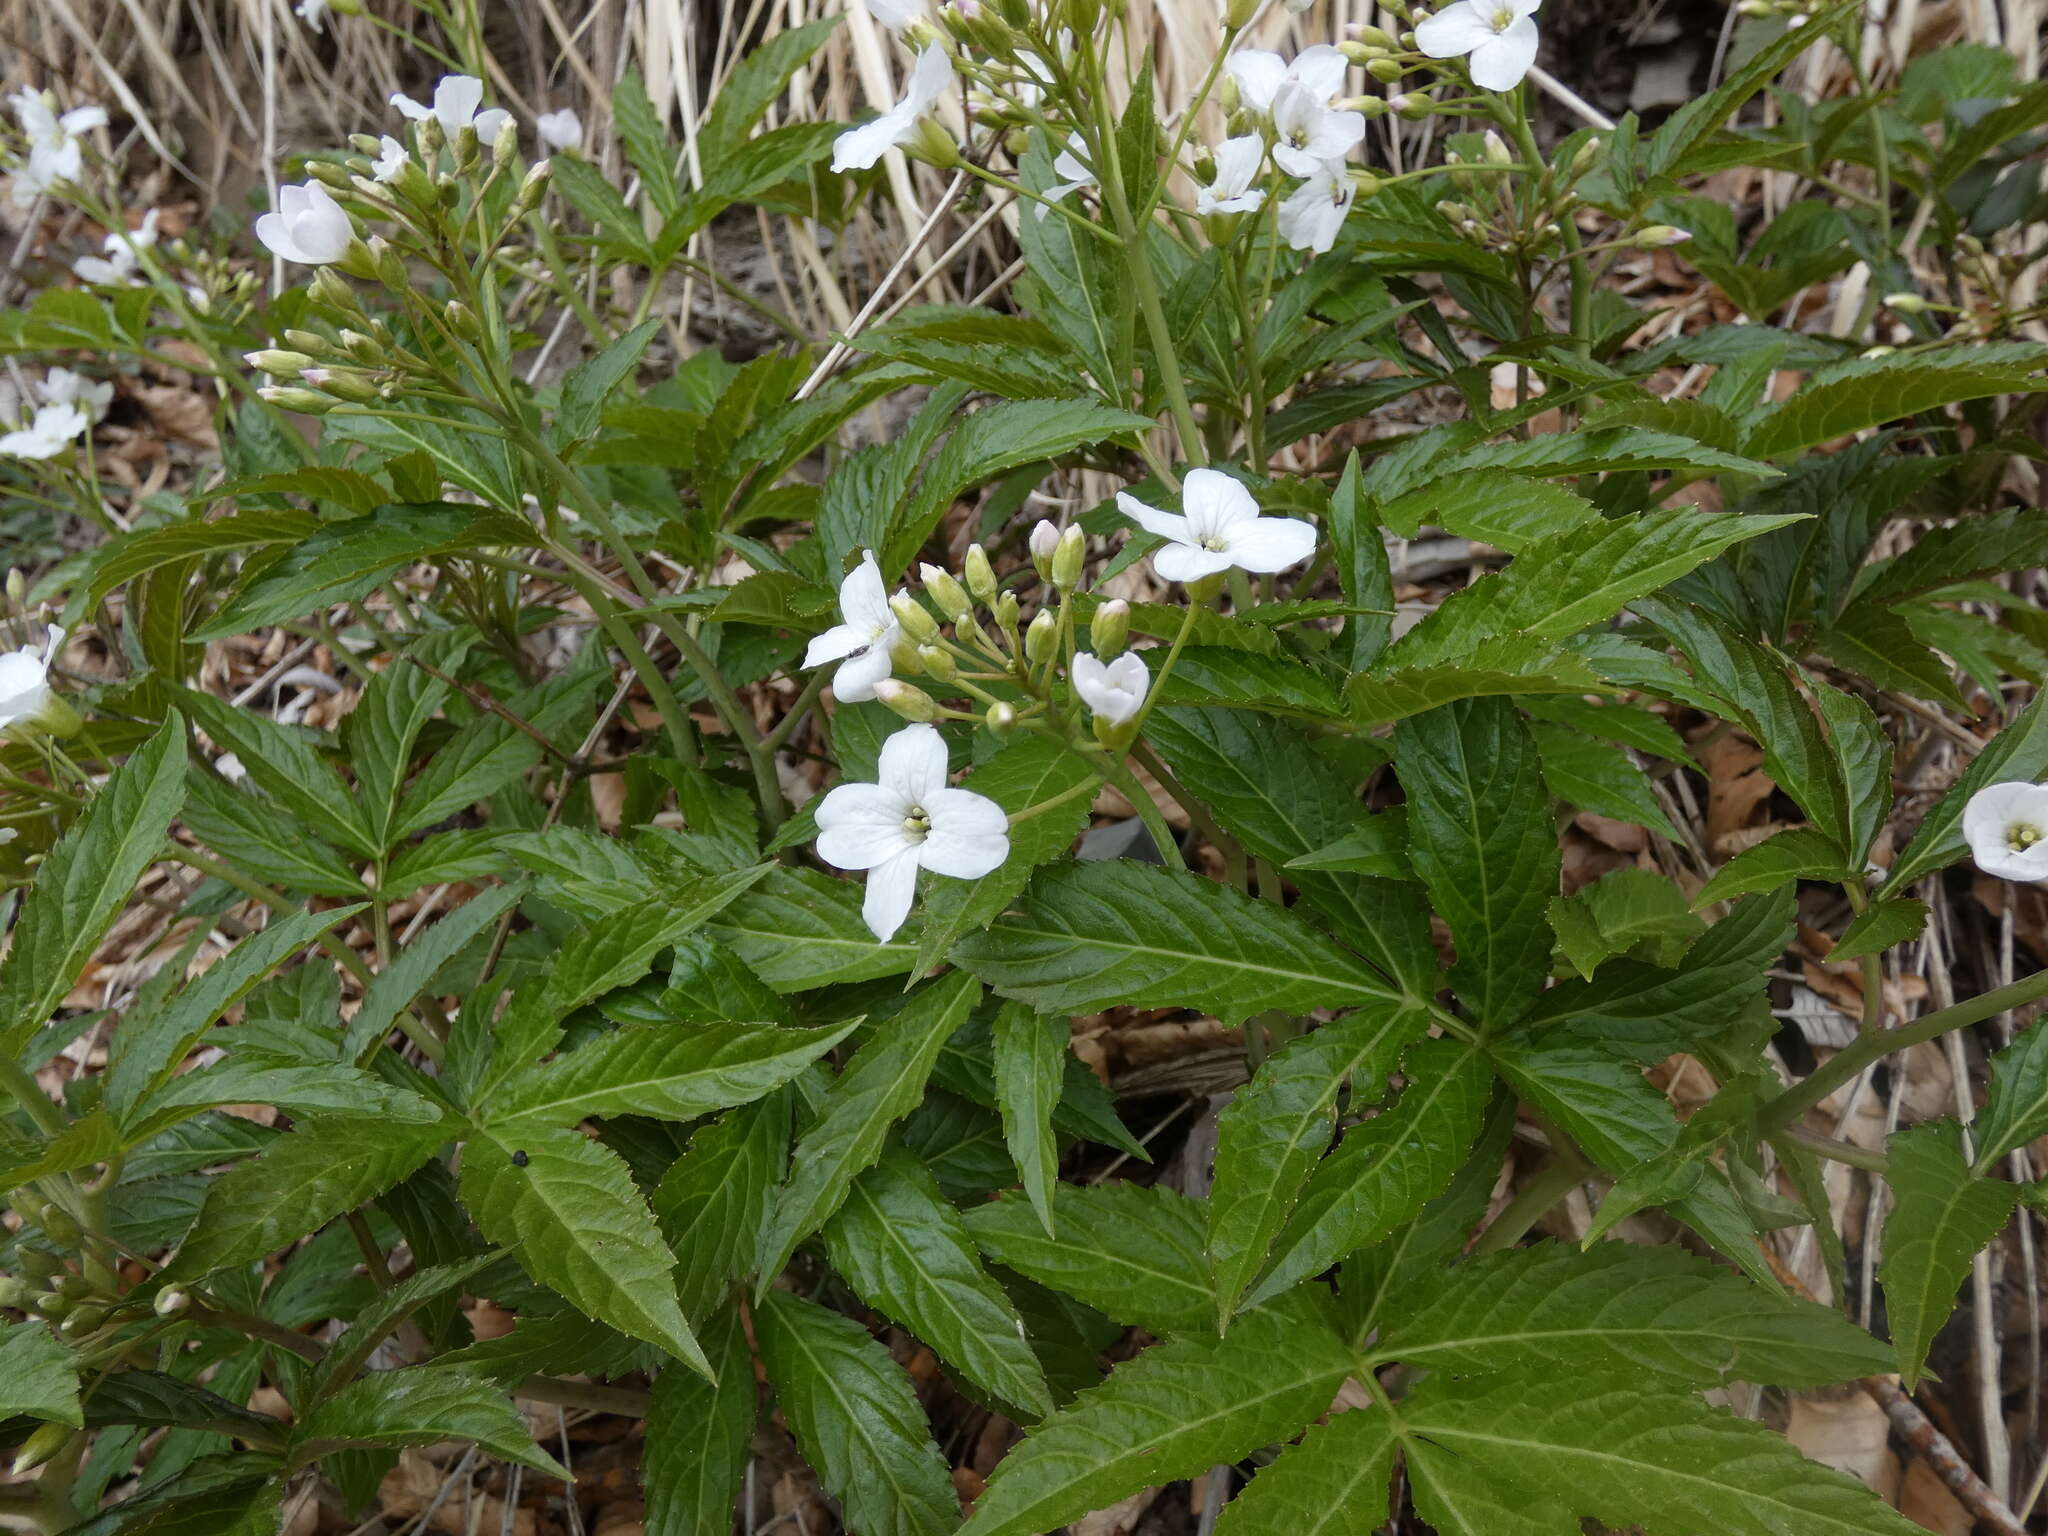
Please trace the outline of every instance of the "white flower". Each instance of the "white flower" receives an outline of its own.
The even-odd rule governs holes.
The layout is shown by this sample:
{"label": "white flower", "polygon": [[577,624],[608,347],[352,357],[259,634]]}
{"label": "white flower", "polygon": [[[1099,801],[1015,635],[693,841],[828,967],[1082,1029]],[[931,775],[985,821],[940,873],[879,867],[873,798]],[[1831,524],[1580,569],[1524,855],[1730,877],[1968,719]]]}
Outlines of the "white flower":
{"label": "white flower", "polygon": [[838,593],[842,623],[816,636],[810,643],[803,664],[808,669],[836,661],[840,663],[832,684],[835,696],[844,703],[874,699],[876,684],[892,675],[891,650],[903,636],[892,609],[874,553],[863,550],[861,562],[843,579]]}
{"label": "white flower", "polygon": [[108,123],[106,110],[89,104],[58,115],[51,95],[24,90],[9,97],[28,143],[28,159],[16,170],[12,196],[15,205],[25,207],[61,183],[77,181],[83,169],[83,152],[78,135]]}
{"label": "white flower", "polygon": [[323,265],[342,259],[356,235],[352,220],[319,182],[309,181],[301,185],[286,185],[279,188],[277,209],[263,215],[254,223],[256,236],[269,250],[287,260],[310,265]]}
{"label": "white flower", "polygon": [[1214,151],[1214,177],[1209,185],[1197,187],[1197,214],[1254,212],[1263,204],[1265,191],[1251,186],[1261,170],[1265,155],[1265,143],[1258,134],[1251,134],[1224,140]]}
{"label": "white flower", "polygon": [[75,403],[54,402],[40,406],[27,426],[0,435],[0,455],[45,461],[60,454],[91,427],[91,419],[85,410]]}
{"label": "white flower", "polygon": [[1313,525],[1301,520],[1262,517],[1251,493],[1235,479],[1211,468],[1190,469],[1183,484],[1183,516],[1172,515],[1143,504],[1127,493],[1118,493],[1117,507],[1147,531],[1170,541],[1151,555],[1156,573],[1166,581],[1189,582],[1235,567],[1254,573],[1275,573],[1309,558],[1318,539]]}
{"label": "white flower", "polygon": [[1321,253],[1329,251],[1356,197],[1356,188],[1342,159],[1319,162],[1311,175],[1281,204],[1278,215],[1279,232],[1293,249]]}
{"label": "white flower", "polygon": [[535,123],[537,134],[542,144],[552,150],[580,151],[583,143],[584,131],[580,119],[574,109],[565,108],[539,115]]}
{"label": "white flower", "polygon": [[1963,815],[1963,831],[1977,866],[1990,875],[2009,880],[2028,882],[2048,881],[2048,785],[2017,782],[1990,785],[1971,796]]}
{"label": "white flower", "polygon": [[85,282],[111,286],[139,282],[137,250],[152,248],[158,243],[160,210],[151,207],[146,213],[140,226],[134,230],[118,229],[108,234],[103,241],[104,257],[81,257],[73,263],[73,272]]}
{"label": "white flower", "polygon": [[396,180],[403,171],[410,157],[406,146],[397,138],[382,134],[379,141],[380,154],[372,164],[372,178],[379,183],[388,184]]}
{"label": "white flower", "polygon": [[1282,85],[1273,103],[1272,120],[1275,136],[1273,156],[1283,169],[1297,177],[1313,176],[1322,162],[1343,159],[1364,140],[1365,122],[1362,113],[1334,111],[1317,99],[1311,88],[1295,80]]}
{"label": "white flower", "polygon": [[1535,60],[1538,47],[1538,30],[1533,17],[1541,0],[1459,0],[1420,22],[1414,30],[1419,51],[1432,58],[1469,57],[1468,65],[1473,82],[1483,89],[1507,92],[1520,83]]}
{"label": "white flower", "polygon": [[51,625],[43,649],[39,654],[32,646],[0,654],[0,732],[20,722],[34,719],[42,713],[53,698],[47,679],[49,666],[62,642],[65,631]]}
{"label": "white flower", "polygon": [[1071,679],[1076,693],[1092,714],[1114,725],[1122,725],[1134,718],[1142,705],[1149,686],[1150,675],[1142,659],[1134,652],[1127,651],[1105,664],[1091,653],[1081,652],[1074,656],[1071,668]]}
{"label": "white flower", "polygon": [[878,117],[839,135],[834,143],[834,156],[831,168],[834,173],[871,168],[888,150],[911,139],[920,121],[954,80],[954,69],[943,48],[933,44],[918,55],[904,98]]}
{"label": "white flower", "polygon": [[[1047,203],[1056,203],[1072,193],[1096,184],[1095,173],[1077,155],[1077,151],[1085,151],[1085,140],[1076,132],[1069,135],[1066,145],[1055,158],[1052,171],[1058,180],[1041,194]],[[1051,211],[1043,202],[1035,206],[1036,217],[1042,219]]]}
{"label": "white flower", "polygon": [[317,33],[324,32],[324,20],[329,7],[329,0],[302,0],[294,9],[295,14],[312,30]]}
{"label": "white flower", "polygon": [[483,82],[475,77],[451,73],[437,83],[432,108],[424,106],[403,93],[396,93],[389,100],[406,118],[417,121],[431,116],[438,118],[448,138],[453,141],[464,128],[473,128],[479,140],[487,145],[493,142],[501,126],[510,119],[510,114],[499,107],[479,111],[483,95]]}
{"label": "white flower", "polygon": [[49,403],[77,405],[85,409],[93,420],[103,419],[113,398],[114,386],[110,381],[97,382],[86,376],[61,367],[53,367],[48,370],[42,389],[43,398]]}
{"label": "white flower", "polygon": [[922,0],[865,0],[866,7],[875,20],[891,31],[901,33],[913,23],[927,17],[927,9]]}
{"label": "white flower", "polygon": [[1252,113],[1271,113],[1283,87],[1292,83],[1306,88],[1316,104],[1328,107],[1344,88],[1349,61],[1332,45],[1318,44],[1302,51],[1290,64],[1275,53],[1262,50],[1244,50],[1232,55],[1225,66],[1238,87],[1241,101]]}
{"label": "white flower", "polygon": [[948,786],[948,753],[939,731],[927,724],[912,724],[892,735],[880,748],[876,783],[844,783],[827,794],[816,811],[818,857],[840,869],[869,871],[862,916],[879,941],[887,942],[901,926],[913,903],[918,869],[963,879],[977,879],[997,869],[1009,855],[1008,816],[995,801],[972,791]]}

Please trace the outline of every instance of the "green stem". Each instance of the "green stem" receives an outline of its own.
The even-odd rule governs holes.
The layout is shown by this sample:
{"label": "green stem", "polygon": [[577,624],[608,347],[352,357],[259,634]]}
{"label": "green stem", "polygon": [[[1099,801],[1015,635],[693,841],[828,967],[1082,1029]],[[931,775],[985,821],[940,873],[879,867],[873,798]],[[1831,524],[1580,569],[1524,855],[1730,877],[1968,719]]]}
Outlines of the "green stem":
{"label": "green stem", "polygon": [[60,1109],[42,1089],[29,1072],[11,1057],[0,1057],[0,1081],[40,1129],[47,1135],[56,1136],[68,1129],[68,1122]]}
{"label": "green stem", "polygon": [[1475,1256],[1502,1251],[1515,1245],[1541,1217],[1585,1180],[1586,1170],[1577,1159],[1560,1154],[1525,1182],[1515,1196],[1479,1238],[1471,1250]]}

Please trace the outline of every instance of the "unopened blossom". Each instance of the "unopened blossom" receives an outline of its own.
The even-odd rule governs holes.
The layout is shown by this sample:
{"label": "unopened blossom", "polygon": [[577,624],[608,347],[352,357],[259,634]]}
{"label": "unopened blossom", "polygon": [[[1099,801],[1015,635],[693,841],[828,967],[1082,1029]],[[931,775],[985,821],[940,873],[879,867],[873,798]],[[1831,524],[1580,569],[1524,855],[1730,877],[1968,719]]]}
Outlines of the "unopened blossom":
{"label": "unopened blossom", "polygon": [[1117,494],[1118,508],[1147,531],[1169,541],[1151,555],[1155,572],[1165,581],[1190,582],[1234,568],[1261,574],[1278,572],[1309,558],[1318,540],[1313,525],[1301,520],[1261,516],[1256,500],[1240,482],[1212,468],[1190,469],[1183,484],[1183,516],[1150,507],[1127,493]]}
{"label": "unopened blossom", "polygon": [[87,376],[62,367],[53,367],[47,372],[42,388],[42,396],[47,403],[79,405],[93,421],[104,418],[112,400],[114,387],[111,381],[96,381]]}
{"label": "unopened blossom", "polygon": [[403,93],[395,93],[389,100],[408,119],[416,121],[431,117],[437,118],[451,143],[465,128],[472,128],[480,141],[487,145],[493,143],[501,126],[510,119],[510,114],[500,107],[480,110],[484,87],[480,78],[451,73],[437,83],[432,106],[425,106]]}
{"label": "unopened blossom", "polygon": [[50,94],[24,90],[8,97],[29,147],[26,159],[15,170],[12,197],[17,206],[27,206],[62,183],[78,181],[83,169],[83,148],[78,135],[107,124],[106,110],[90,104],[58,114]]}
{"label": "unopened blossom", "polygon": [[2027,882],[2048,881],[2048,784],[2008,782],[1989,785],[1972,796],[1963,814],[1963,832],[1977,866],[1989,875],[2009,880]]}
{"label": "unopened blossom", "polygon": [[1096,175],[1077,155],[1076,151],[1085,151],[1085,141],[1078,132],[1069,135],[1066,145],[1055,158],[1052,167],[1056,181],[1042,193],[1043,200],[1034,210],[1041,220],[1051,211],[1045,203],[1056,203],[1072,193],[1096,185]]}
{"label": "unopened blossom", "polygon": [[1030,531],[1027,541],[1027,549],[1035,568],[1041,568],[1040,574],[1048,574],[1051,562],[1060,542],[1061,532],[1058,526],[1048,519],[1039,519]]}
{"label": "unopened blossom", "polygon": [[1201,215],[1255,212],[1262,204],[1266,195],[1263,189],[1252,187],[1264,163],[1265,143],[1258,134],[1249,134],[1224,140],[1213,153],[1214,174],[1210,184],[1196,188],[1196,212]]}
{"label": "unopened blossom", "polygon": [[388,184],[396,180],[410,160],[409,149],[398,139],[389,135],[381,135],[379,141],[379,154],[372,164],[372,178],[379,183]]}
{"label": "unopened blossom", "polygon": [[537,135],[543,145],[551,150],[579,151],[584,140],[584,130],[578,115],[572,108],[563,108],[538,115],[535,124]]}
{"label": "unopened blossom", "polygon": [[1356,187],[1343,160],[1331,160],[1318,163],[1305,181],[1280,204],[1277,221],[1280,234],[1293,249],[1323,253],[1329,251],[1356,198]]}
{"label": "unopened blossom", "polygon": [[91,418],[85,409],[72,402],[52,402],[40,406],[27,424],[0,436],[0,455],[36,460],[47,460],[60,455],[90,428]]}
{"label": "unopened blossom", "polygon": [[1291,84],[1304,88],[1316,104],[1328,107],[1344,89],[1349,64],[1342,53],[1333,45],[1319,44],[1304,50],[1291,61],[1283,60],[1279,54],[1264,50],[1243,50],[1232,55],[1225,66],[1237,86],[1242,104],[1253,113],[1271,114],[1283,88]]}
{"label": "unopened blossom", "polygon": [[1474,85],[1493,91],[1509,91],[1521,82],[1536,58],[1539,36],[1534,17],[1541,0],[1458,0],[1415,26],[1416,47],[1432,59],[1465,56]]}
{"label": "unopened blossom", "polygon": [[954,69],[943,48],[933,44],[917,56],[905,96],[877,118],[841,133],[834,141],[833,173],[869,169],[890,149],[909,141],[916,133],[920,120],[929,112],[953,81]]}
{"label": "unopened blossom", "polygon": [[107,286],[123,285],[138,281],[138,250],[153,248],[158,240],[159,210],[152,208],[146,213],[140,226],[133,230],[117,230],[108,234],[103,241],[104,256],[79,257],[73,264],[73,271],[82,281]]}
{"label": "unopened blossom", "polygon": [[1134,718],[1143,704],[1150,682],[1149,671],[1137,653],[1127,651],[1106,663],[1090,653],[1080,652],[1074,656],[1070,673],[1076,694],[1095,716],[1115,725],[1125,724]]}
{"label": "unopened blossom", "polygon": [[904,636],[892,607],[874,553],[863,550],[861,561],[841,582],[838,599],[842,622],[811,639],[803,664],[806,669],[839,662],[832,685],[835,696],[842,702],[859,702],[875,698],[875,685],[893,674],[892,650]]}
{"label": "unopened blossom", "polygon": [[957,878],[977,879],[997,869],[1009,855],[1008,817],[999,804],[984,795],[948,785],[948,754],[942,735],[929,724],[911,724],[888,738],[879,752],[876,783],[842,783],[827,794],[815,812],[818,857],[837,868],[869,872],[861,915],[878,940],[886,943],[900,927],[913,905],[919,869]]}
{"label": "unopened blossom", "polygon": [[312,181],[279,187],[277,209],[258,218],[254,229],[259,240],[271,251],[284,259],[308,265],[322,265],[335,262],[345,255],[356,236],[352,220],[321,183]]}
{"label": "unopened blossom", "polygon": [[1282,85],[1273,102],[1272,119],[1274,134],[1273,157],[1291,176],[1312,177],[1324,162],[1343,159],[1362,142],[1366,126],[1362,112],[1333,110],[1317,99],[1311,88],[1295,80]]}
{"label": "unopened blossom", "polygon": [[48,682],[49,667],[64,638],[64,630],[51,625],[42,651],[26,646],[12,652],[0,653],[0,732],[22,723],[38,721],[51,712],[53,704],[61,706],[63,715],[69,717],[72,711],[53,695]]}

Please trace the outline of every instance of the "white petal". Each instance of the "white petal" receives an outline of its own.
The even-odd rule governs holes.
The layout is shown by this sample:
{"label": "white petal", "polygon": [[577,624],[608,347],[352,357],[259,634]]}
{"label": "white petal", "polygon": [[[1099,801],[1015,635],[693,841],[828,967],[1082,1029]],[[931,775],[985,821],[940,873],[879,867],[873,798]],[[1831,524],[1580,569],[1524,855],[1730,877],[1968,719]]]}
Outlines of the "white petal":
{"label": "white petal", "polygon": [[1469,53],[1497,36],[1489,15],[1498,5],[1483,5],[1471,0],[1458,1],[1424,20],[1415,27],[1416,45],[1422,53],[1433,58],[1449,58]]}
{"label": "white petal", "polygon": [[1245,105],[1255,112],[1265,112],[1271,108],[1275,95],[1287,74],[1287,66],[1277,53],[1261,50],[1245,50],[1232,55],[1226,66],[1231,78],[1237,82],[1240,95]]}
{"label": "white petal", "polygon": [[1541,0],[1506,0],[1509,9],[1516,18],[1520,18],[1533,16],[1540,7]]}
{"label": "white petal", "polygon": [[1194,536],[1186,518],[1150,507],[1127,493],[1119,492],[1116,499],[1119,510],[1136,522],[1146,531],[1178,543],[1193,544]]}
{"label": "white petal", "polygon": [[109,119],[108,113],[103,107],[89,105],[75,108],[63,114],[58,121],[58,125],[66,134],[77,135],[95,129],[107,126]]}
{"label": "white petal", "polygon": [[819,858],[839,869],[856,870],[871,869],[912,847],[904,822],[909,809],[900,796],[879,784],[849,783],[836,786],[820,803],[814,817],[820,832],[816,845]]}
{"label": "white petal", "polygon": [[874,698],[876,685],[893,674],[893,661],[888,644],[878,641],[866,652],[843,661],[834,675],[832,689],[836,698],[845,703],[863,702]]}
{"label": "white petal", "polygon": [[924,804],[929,810],[928,797],[946,786],[949,767],[948,752],[943,738],[933,725],[918,723],[906,726],[884,741],[878,760],[878,782],[913,805]]}
{"label": "white petal", "polygon": [[487,149],[494,144],[497,136],[504,124],[512,120],[511,112],[501,108],[491,108],[476,114],[473,125],[480,140]]}
{"label": "white petal", "polygon": [[1313,148],[1298,148],[1291,144],[1281,142],[1276,144],[1273,152],[1276,163],[1290,175],[1302,178],[1313,177],[1325,158]]}
{"label": "white petal", "polygon": [[43,660],[33,649],[24,649],[0,654],[0,709],[17,715],[31,713],[47,690],[47,670]]}
{"label": "white petal", "polygon": [[1070,677],[1076,693],[1092,712],[1100,713],[1109,691],[1107,667],[1099,658],[1088,652],[1078,652],[1073,658],[1070,669]]}
{"label": "white petal", "polygon": [[896,109],[877,118],[841,134],[834,140],[834,156],[831,167],[834,173],[871,168],[889,150],[909,137],[915,126],[915,117]]}
{"label": "white petal", "polygon": [[854,625],[842,623],[810,639],[802,665],[804,669],[809,669],[844,659],[863,647],[872,643],[872,633]]}
{"label": "white petal", "polygon": [[1362,142],[1365,131],[1365,120],[1362,113],[1324,111],[1318,119],[1309,146],[1326,159],[1343,159]]}
{"label": "white petal", "polygon": [[999,867],[1009,855],[1008,816],[997,802],[973,791],[957,788],[940,788],[926,798],[925,807],[931,817],[930,833],[917,850],[920,865],[938,874],[961,879],[978,879]]}
{"label": "white petal", "polygon": [[1339,49],[1329,44],[1316,44],[1302,51],[1295,59],[1289,69],[1291,77],[1308,88],[1318,103],[1325,105],[1344,90],[1349,63]]}
{"label": "white petal", "polygon": [[1538,30],[1532,18],[1524,17],[1514,21],[1505,31],[1472,52],[1469,64],[1474,84],[1490,91],[1505,92],[1520,84],[1535,59],[1538,49]]}
{"label": "white petal", "polygon": [[1235,563],[1228,553],[1205,550],[1192,545],[1174,543],[1166,545],[1153,552],[1151,559],[1155,571],[1161,579],[1171,582],[1192,582],[1228,569]]}
{"label": "white petal", "polygon": [[2005,873],[2012,860],[2021,856],[2009,847],[2009,829],[2016,824],[2029,824],[2048,832],[2048,786],[2019,781],[1991,785],[1973,795],[1965,807],[1962,829],[1976,863],[1987,872],[2007,878],[2036,879],[2038,875]]}
{"label": "white petal", "polygon": [[398,109],[404,117],[410,120],[421,120],[434,115],[433,110],[403,93],[394,93],[390,99],[390,104]]}
{"label": "white petal", "polygon": [[915,849],[907,849],[896,857],[870,870],[862,909],[863,919],[879,942],[888,942],[898,930],[909,913],[914,902],[919,864]]}
{"label": "white petal", "polygon": [[950,59],[943,48],[934,44],[919,54],[902,107],[908,108],[913,117],[920,116],[931,107],[953,82],[954,70]]}
{"label": "white petal", "polygon": [[1226,201],[1243,195],[1257,176],[1264,160],[1266,148],[1263,138],[1257,134],[1247,134],[1225,140],[1215,151],[1216,172],[1212,190],[1217,199]]}
{"label": "white petal", "polygon": [[434,99],[434,114],[440,118],[445,130],[452,136],[465,126],[472,126],[483,96],[483,83],[479,78],[461,74],[445,75],[437,84]]}
{"label": "white petal", "polygon": [[882,575],[873,552],[863,551],[862,559],[840,584],[838,599],[841,614],[846,624],[871,632],[895,623]]}
{"label": "white petal", "polygon": [[1183,505],[1187,521],[1198,544],[1212,537],[1228,535],[1232,529],[1259,516],[1258,504],[1249,491],[1238,481],[1220,471],[1204,467],[1190,470],[1183,482]]}
{"label": "white petal", "polygon": [[1278,572],[1307,559],[1314,551],[1317,540],[1316,528],[1305,521],[1287,518],[1261,517],[1250,523],[1240,525],[1229,532],[1227,553],[1234,564],[1247,571],[1262,574]]}

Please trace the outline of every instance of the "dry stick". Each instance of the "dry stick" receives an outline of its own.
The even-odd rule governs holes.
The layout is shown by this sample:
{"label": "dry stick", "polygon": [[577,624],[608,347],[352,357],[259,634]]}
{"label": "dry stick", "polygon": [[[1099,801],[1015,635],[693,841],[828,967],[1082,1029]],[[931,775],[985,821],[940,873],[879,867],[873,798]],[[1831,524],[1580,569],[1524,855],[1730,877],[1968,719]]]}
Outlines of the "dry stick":
{"label": "dry stick", "polygon": [[1920,1456],[1981,1524],[1998,1536],[2027,1536],[2026,1530],[2011,1510],[1962,1459],[1953,1445],[1890,1377],[1870,1377],[1859,1384],[1881,1406],[1901,1439]]}

